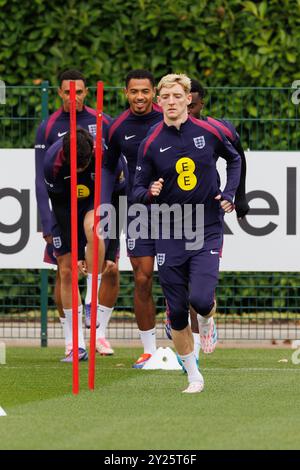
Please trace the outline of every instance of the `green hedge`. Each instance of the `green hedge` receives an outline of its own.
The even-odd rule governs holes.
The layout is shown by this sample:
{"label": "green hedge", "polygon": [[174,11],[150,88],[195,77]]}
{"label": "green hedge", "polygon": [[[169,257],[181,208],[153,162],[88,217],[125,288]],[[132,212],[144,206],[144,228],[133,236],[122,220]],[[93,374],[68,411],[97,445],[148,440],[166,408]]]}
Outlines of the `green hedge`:
{"label": "green hedge", "polygon": [[[151,70],[157,79],[171,71],[183,72],[201,80],[206,87],[210,87],[207,108],[210,114],[232,120],[242,135],[245,147],[255,150],[297,150],[300,146],[297,124],[298,108],[291,101],[293,81],[300,78],[298,46],[300,42],[300,0],[245,1],[231,0],[222,2],[213,0],[139,0],[135,2],[127,0],[76,0],[46,2],[42,0],[0,0],[0,78],[8,85],[37,85],[47,79],[53,87],[57,85],[57,74],[67,68],[78,68],[84,72],[90,85],[94,85],[101,78],[106,85],[105,102],[106,108],[113,116],[120,112],[124,104],[109,87],[123,85],[125,76],[131,68],[143,67]],[[36,126],[40,118],[40,92],[36,89],[7,89],[8,103],[6,107],[0,106],[0,146],[32,146]],[[272,91],[226,88],[237,87],[286,87],[280,91]],[[49,102],[51,111],[58,105],[59,101],[52,96]]]}
{"label": "green hedge", "polygon": [[101,77],[106,84],[116,86],[123,83],[124,76],[130,68],[143,67],[151,69],[158,78],[170,71],[185,72],[202,80],[209,86],[233,85],[262,86],[290,86],[294,79],[299,78],[300,8],[299,0],[263,1],[224,0],[223,2],[211,0],[138,0],[134,3],[130,0],[71,0],[46,2],[42,0],[0,0],[0,35],[1,39],[0,62],[0,76],[9,84],[32,84],[41,79],[48,79],[55,85],[58,72],[67,67],[77,67],[83,70],[92,84]]}

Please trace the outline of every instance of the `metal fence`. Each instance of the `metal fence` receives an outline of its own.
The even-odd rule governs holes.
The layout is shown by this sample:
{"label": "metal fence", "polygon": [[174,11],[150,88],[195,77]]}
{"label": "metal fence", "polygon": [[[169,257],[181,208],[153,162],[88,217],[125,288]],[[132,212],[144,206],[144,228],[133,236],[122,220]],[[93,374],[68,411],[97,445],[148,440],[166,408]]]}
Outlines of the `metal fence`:
{"label": "metal fence", "polygon": [[[298,150],[300,146],[299,106],[295,105],[292,100],[294,89],[288,88],[264,87],[212,87],[207,89],[207,95],[204,114],[226,119],[232,121],[240,133],[244,148],[252,150]],[[6,87],[6,105],[0,105],[0,148],[32,148],[34,141],[35,131],[44,113],[51,112],[58,108],[61,104],[55,87],[50,87],[46,81],[39,86]],[[126,103],[122,87],[105,87],[104,106],[105,113],[115,116],[126,107]],[[87,103],[91,106],[95,106],[95,88],[91,86]]]}
{"label": "metal fence", "polygon": [[[228,272],[220,274],[220,283],[217,290],[218,308],[217,320],[219,335],[221,339],[247,339],[292,340],[300,337],[300,276],[296,273],[263,273]],[[284,88],[215,87],[207,89],[206,114],[230,120],[234,123],[240,134],[244,148],[254,150],[299,150],[300,142],[298,107],[292,103],[292,89]],[[40,339],[43,346],[47,346],[48,340],[62,338],[62,332],[52,298],[54,273],[46,270],[1,270],[0,275],[0,338]],[[29,87],[6,87],[6,104],[0,106],[0,148],[33,148],[36,129],[42,117],[55,110],[60,104],[55,88],[44,82],[41,86]],[[132,272],[124,272],[121,276],[121,286],[119,298],[108,331],[108,338],[113,339],[136,339],[138,335],[133,313],[133,294],[134,284]],[[126,105],[121,87],[106,87],[105,92],[105,111],[112,116],[117,115]],[[157,320],[158,338],[165,338],[164,327],[164,299],[155,273],[153,290],[157,309]],[[91,87],[89,105],[93,106],[95,89]]]}
{"label": "metal fence", "polygon": [[[299,306],[300,302],[300,281],[297,273],[265,273],[254,274],[226,272],[220,274],[220,281],[216,294],[218,305],[217,321],[219,337],[223,339],[230,339],[291,340],[299,338],[300,324]],[[41,293],[43,280],[37,270],[3,270],[0,277],[0,338],[16,338],[37,339],[41,338],[42,344],[46,345],[48,340],[62,338],[62,332],[52,296],[55,275],[53,271],[49,271],[49,282],[46,288],[44,299]],[[133,312],[133,295],[134,281],[132,272],[124,272],[121,277],[120,293],[108,331],[108,338],[113,339],[134,339],[138,338]],[[157,309],[157,324],[158,338],[166,338],[164,330],[165,310],[165,301],[155,272],[153,293]],[[41,321],[41,302],[48,302],[48,320]],[[81,280],[81,291],[84,295],[85,284]]]}

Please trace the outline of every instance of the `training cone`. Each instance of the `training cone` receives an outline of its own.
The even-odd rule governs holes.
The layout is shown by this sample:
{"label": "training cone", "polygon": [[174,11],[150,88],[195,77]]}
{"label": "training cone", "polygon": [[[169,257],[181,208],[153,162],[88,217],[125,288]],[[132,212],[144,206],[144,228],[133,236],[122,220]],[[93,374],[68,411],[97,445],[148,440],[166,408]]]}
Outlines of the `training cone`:
{"label": "training cone", "polygon": [[156,350],[156,351],[143,367],[142,370],[154,370],[158,369],[169,370],[182,370],[182,369],[178,362],[175,354],[170,347],[165,348],[161,347]]}

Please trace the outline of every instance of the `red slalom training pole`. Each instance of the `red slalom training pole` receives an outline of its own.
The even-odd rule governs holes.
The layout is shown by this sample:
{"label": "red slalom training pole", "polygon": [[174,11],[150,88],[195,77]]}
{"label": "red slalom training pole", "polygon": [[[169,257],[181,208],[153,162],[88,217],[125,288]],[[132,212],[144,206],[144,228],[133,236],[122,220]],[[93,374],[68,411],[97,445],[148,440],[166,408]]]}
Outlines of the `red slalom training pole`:
{"label": "red slalom training pole", "polygon": [[95,164],[95,182],[94,207],[93,258],[92,285],[91,317],[90,344],[89,370],[88,381],[89,390],[94,390],[95,386],[95,364],[96,342],[96,331],[97,309],[98,287],[98,276],[99,268],[98,264],[99,240],[97,232],[97,229],[100,222],[100,204],[102,164],[102,126],[103,104],[103,82],[97,82],[97,107],[96,130]]}
{"label": "red slalom training pole", "polygon": [[75,82],[71,80],[70,85],[70,149],[71,183],[71,252],[72,274],[72,323],[73,345],[73,394],[79,394],[79,368],[78,345],[78,218],[77,195],[77,144],[76,121],[76,95]]}

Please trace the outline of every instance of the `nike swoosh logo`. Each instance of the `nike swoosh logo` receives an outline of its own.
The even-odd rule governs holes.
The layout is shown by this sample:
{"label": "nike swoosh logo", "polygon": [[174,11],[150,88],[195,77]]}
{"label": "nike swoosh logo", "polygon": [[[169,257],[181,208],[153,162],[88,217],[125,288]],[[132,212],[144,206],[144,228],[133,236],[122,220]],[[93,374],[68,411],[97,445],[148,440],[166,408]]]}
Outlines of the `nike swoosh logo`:
{"label": "nike swoosh logo", "polygon": [[64,179],[68,179],[71,178],[71,175],[67,176],[65,176]]}
{"label": "nike swoosh logo", "polygon": [[171,146],[164,148],[160,148],[160,151],[161,153],[166,151],[167,150],[171,148]]}
{"label": "nike swoosh logo", "polygon": [[125,140],[127,140],[131,139],[137,135],[131,135],[129,136],[125,135]]}
{"label": "nike swoosh logo", "polygon": [[210,250],[210,252],[212,255],[217,254],[219,254],[219,251],[216,251]]}
{"label": "nike swoosh logo", "polygon": [[45,183],[49,186],[51,187],[55,186],[54,185],[50,183],[44,178]]}
{"label": "nike swoosh logo", "polygon": [[61,137],[65,135],[68,131],[62,133],[58,133],[58,137]]}

